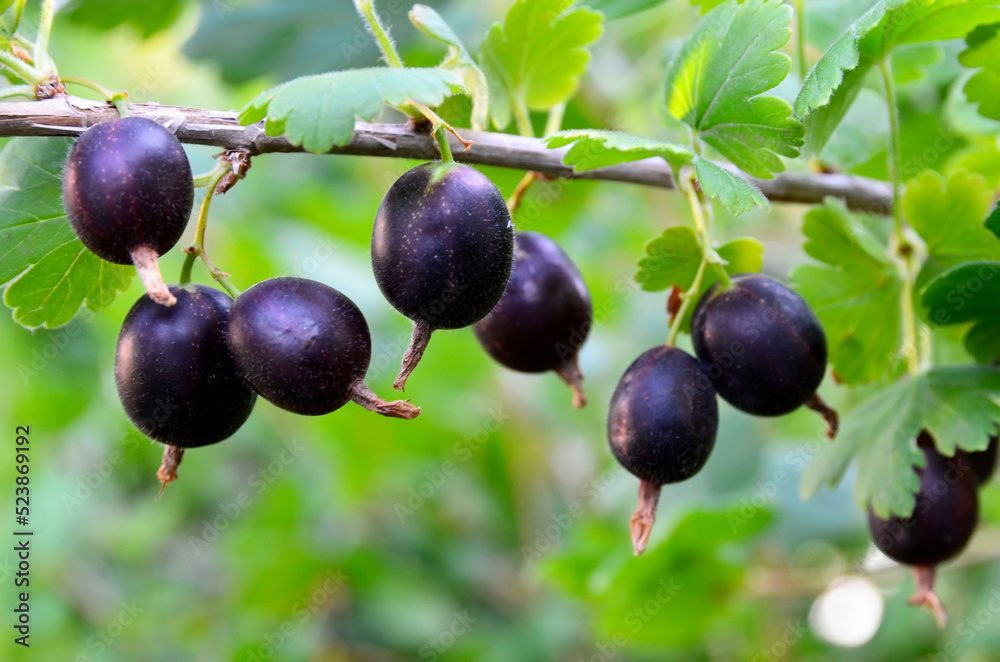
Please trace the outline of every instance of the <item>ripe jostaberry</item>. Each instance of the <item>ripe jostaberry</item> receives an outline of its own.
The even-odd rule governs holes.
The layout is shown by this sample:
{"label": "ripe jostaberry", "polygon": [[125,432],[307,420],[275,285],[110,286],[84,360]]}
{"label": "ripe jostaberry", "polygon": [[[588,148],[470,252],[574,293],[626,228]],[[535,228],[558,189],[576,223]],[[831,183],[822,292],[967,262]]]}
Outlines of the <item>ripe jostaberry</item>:
{"label": "ripe jostaberry", "polygon": [[714,447],[718,426],[718,408],[715,388],[694,358],[679,348],[663,346],[647,350],[630,365],[621,379],[612,397],[608,421],[608,437],[612,452],[619,463],[640,480],[640,503],[630,522],[635,555],[643,553],[655,519],[656,507],[662,485],[687,480],[701,470]]}
{"label": "ripe jostaberry", "polygon": [[969,462],[980,486],[988,482],[992,477],[996,469],[998,456],[998,437],[994,435],[990,437],[988,447],[982,451],[969,452],[967,455]]}
{"label": "ripe jostaberry", "polygon": [[363,380],[371,360],[371,339],[367,322],[358,307],[347,297],[335,289],[321,283],[303,278],[283,277],[262,281],[238,296],[230,314],[229,344],[238,370],[261,396],[281,408],[303,415],[321,415],[335,411],[351,400],[368,409],[386,416],[409,419],[415,418],[421,410],[405,401],[384,402],[366,386]]}
{"label": "ripe jostaberry", "polygon": [[964,458],[947,458],[938,452],[931,436],[925,430],[919,435],[917,443],[927,460],[924,468],[914,468],[921,480],[913,512],[909,517],[892,516],[886,519],[869,509],[869,528],[873,542],[887,556],[900,563],[913,566],[918,591],[910,600],[910,604],[924,606],[932,610],[941,626],[947,621],[944,607],[934,590],[936,566],[960,553],[971,539],[978,522],[978,481],[975,472],[964,470]]}
{"label": "ripe jostaberry", "polygon": [[140,298],[127,315],[120,331],[115,358],[115,376],[118,393],[125,411],[137,428],[152,439],[167,445],[159,477],[164,486],[176,479],[176,470],[184,449],[214,444],[228,438],[240,428],[252,412],[257,395],[238,373],[227,346],[227,322],[232,300],[224,292],[200,285],[174,285],[169,288],[178,303],[169,307],[155,303],[147,294]]}
{"label": "ripe jostaberry", "polygon": [[555,371],[573,390],[575,408],[586,405],[577,353],[588,336],[592,320],[592,306],[589,292],[578,269],[557,243],[545,236],[534,232],[520,232],[515,235],[513,267],[505,290],[498,303],[487,316],[475,324],[474,331],[481,345],[498,363],[515,370],[532,373]]}
{"label": "ripe jostaberry", "polygon": [[68,157],[63,178],[63,202],[71,224],[83,244],[102,259],[119,264],[134,264],[151,298],[158,303],[172,306],[176,301],[164,282],[158,268],[157,257],[171,249],[181,237],[191,214],[194,193],[191,167],[181,144],[171,132],[154,121],[139,117],[127,117],[99,124],[85,131],[75,143]]}
{"label": "ripe jostaberry", "polygon": [[814,312],[798,294],[771,278],[758,274],[744,274],[733,277],[730,287],[723,290],[715,283],[698,302],[693,314],[691,332],[694,349],[722,398],[739,409],[758,416],[778,416],[791,412],[804,404],[820,412],[827,419],[829,437],[834,437],[837,427],[837,415],[815,393],[825,374],[827,359],[827,345],[824,331]]}
{"label": "ripe jostaberry", "polygon": [[414,323],[411,344],[404,354],[400,371],[393,386],[402,391],[408,377],[419,362],[434,330],[463,328],[474,324],[490,312],[502,295],[510,274],[513,250],[513,228],[506,204],[499,190],[488,178],[472,167],[453,163],[433,162],[413,168],[397,180],[386,194],[378,209],[373,229],[371,251],[374,274],[379,287],[390,304]]}

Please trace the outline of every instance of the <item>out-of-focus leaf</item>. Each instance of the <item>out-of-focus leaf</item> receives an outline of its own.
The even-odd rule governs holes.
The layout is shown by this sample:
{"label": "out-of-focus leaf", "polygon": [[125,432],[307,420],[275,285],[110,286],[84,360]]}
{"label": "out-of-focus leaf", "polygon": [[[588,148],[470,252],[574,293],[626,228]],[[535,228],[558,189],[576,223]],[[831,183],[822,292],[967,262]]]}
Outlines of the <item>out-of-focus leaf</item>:
{"label": "out-of-focus leaf", "polygon": [[134,26],[144,38],[172,25],[179,17],[187,4],[187,0],[131,0],[124,2],[117,0],[73,0],[60,10],[60,15],[66,15],[71,21],[101,30],[107,30],[126,24]]}

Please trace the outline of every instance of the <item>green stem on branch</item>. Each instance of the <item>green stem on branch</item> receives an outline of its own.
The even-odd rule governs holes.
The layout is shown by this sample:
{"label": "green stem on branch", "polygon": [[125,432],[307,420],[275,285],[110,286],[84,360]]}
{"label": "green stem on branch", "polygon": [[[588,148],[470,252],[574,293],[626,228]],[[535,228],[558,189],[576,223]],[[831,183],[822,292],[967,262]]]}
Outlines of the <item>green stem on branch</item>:
{"label": "green stem on branch", "polygon": [[533,126],[531,122],[530,114],[524,101],[519,99],[513,99],[511,105],[511,110],[515,120],[520,135],[531,138],[535,137],[534,136]]}
{"label": "green stem on branch", "polygon": [[232,170],[232,165],[223,159],[213,172],[200,207],[194,243],[185,250],[187,254],[181,273],[181,283],[190,282],[191,271],[194,261],[200,256],[211,276],[235,299],[241,292],[228,281],[228,275],[216,267],[207,256],[204,247],[205,233],[210,206],[216,187],[223,177]]}
{"label": "green stem on branch", "polygon": [[132,116],[129,110],[124,97],[120,95],[114,95],[111,100],[111,101],[116,108],[119,114],[119,117],[124,118]]}
{"label": "green stem on branch", "polygon": [[7,68],[16,76],[25,82],[32,85],[36,85],[47,79],[48,75],[39,70],[5,50],[0,50],[0,64]]}
{"label": "green stem on branch", "polygon": [[915,309],[913,299],[917,266],[914,254],[915,248],[906,235],[906,229],[901,200],[902,177],[901,172],[901,141],[898,103],[891,65],[890,55],[886,54],[879,63],[885,91],[889,116],[890,134],[889,157],[889,173],[892,190],[895,248],[895,257],[899,260],[903,283],[901,294],[901,311],[903,326],[903,353],[907,363],[907,371],[911,374],[918,372],[920,367],[920,350]]}
{"label": "green stem on branch", "polygon": [[34,88],[29,85],[16,85],[0,89],[0,99],[4,99],[14,97],[21,96],[33,99],[35,98]]}
{"label": "green stem on branch", "polygon": [[[515,188],[508,201],[508,209],[512,216],[516,210],[520,205],[524,196],[530,188],[539,178],[539,173],[532,171],[527,171]],[[544,135],[550,135],[559,131],[563,121],[566,106],[565,101],[553,107],[549,112],[544,131]],[[531,131],[533,129],[528,121],[527,131]],[[527,137],[533,137],[529,134],[523,134]]]}
{"label": "green stem on branch", "polygon": [[44,0],[39,19],[39,25],[33,55],[34,64],[46,75],[56,75],[56,68],[48,53],[49,41],[56,8],[56,0]]}
{"label": "green stem on branch", "polygon": [[115,93],[95,82],[84,78],[73,76],[61,76],[62,83],[75,85],[89,89],[101,96],[103,100],[112,103],[114,98],[123,93]]}
{"label": "green stem on branch", "polygon": [[368,24],[388,65],[394,68],[399,68],[403,67],[402,61],[391,39],[381,23],[373,5],[373,0],[355,0],[356,7]]}
{"label": "green stem on branch", "polygon": [[796,43],[800,77],[800,81],[805,81],[809,71],[806,56],[805,21],[805,0],[794,0],[794,4],[796,17]]}

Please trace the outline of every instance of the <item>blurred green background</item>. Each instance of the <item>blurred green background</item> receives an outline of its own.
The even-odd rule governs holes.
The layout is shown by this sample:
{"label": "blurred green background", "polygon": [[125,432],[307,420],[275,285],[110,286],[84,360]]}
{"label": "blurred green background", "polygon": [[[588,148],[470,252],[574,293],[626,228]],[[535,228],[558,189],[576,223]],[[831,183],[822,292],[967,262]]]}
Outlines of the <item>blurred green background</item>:
{"label": "blurred green background", "polygon": [[[424,411],[414,422],[384,419],[353,405],[324,418],[299,418],[260,400],[251,419],[230,441],[188,453],[177,481],[157,503],[160,448],[133,430],[117,400],[113,378],[114,347],[120,322],[142,290],[138,280],[104,312],[83,315],[62,329],[28,332],[0,314],[0,416],[11,439],[0,482],[12,503],[14,425],[31,425],[32,506],[31,649],[14,646],[9,624],[0,640],[0,658],[70,661],[371,660],[1000,660],[1000,491],[995,483],[983,490],[983,526],[966,554],[941,572],[939,587],[952,623],[938,631],[929,613],[904,606],[913,586],[907,572],[870,551],[864,519],[849,493],[852,480],[805,503],[797,497],[798,475],[824,439],[822,421],[806,411],[775,420],[754,419],[722,403],[719,441],[706,469],[690,482],[665,487],[649,551],[633,559],[627,526],[639,482],[616,466],[605,446],[606,407],[619,376],[635,356],[666,338],[665,293],[646,294],[631,280],[644,243],[668,226],[688,222],[685,204],[672,192],[611,183],[551,182],[534,187],[516,219],[518,227],[554,236],[577,262],[594,295],[595,326],[580,356],[591,405],[573,411],[569,392],[554,375],[521,375],[493,365],[468,330],[437,333],[406,394]],[[373,64],[379,56],[347,0],[72,1],[56,19],[52,52],[62,71],[131,92],[132,100],[235,110],[263,88],[296,75]],[[384,191],[413,161],[274,154],[257,158],[247,179],[214,203],[206,244],[213,259],[241,290],[268,277],[293,274],[320,280],[344,292],[362,308],[374,334],[369,386],[388,396],[410,325],[385,302],[374,283],[368,253],[372,219]],[[651,136],[671,136],[658,94],[665,61],[699,14],[685,2],[603,2],[614,14],[657,3],[652,10],[610,21],[564,127],[608,127]],[[973,115],[960,93],[959,43],[908,54],[929,68],[902,72],[904,173],[969,166],[998,183],[997,126]],[[733,220],[717,209],[719,239],[751,234],[767,246],[765,271],[781,279],[804,258],[798,226],[805,207],[783,204]],[[829,162],[870,176],[885,177],[884,110],[877,93],[867,91],[824,156]],[[434,3],[472,49],[507,6],[503,1],[458,0]],[[808,1],[810,53],[820,53],[870,2]],[[431,65],[444,54],[405,20],[409,4],[393,0],[380,5],[410,65]],[[0,557],[0,610],[12,624],[14,555],[8,545]],[[828,379],[821,392],[832,403],[849,411],[852,396]],[[508,196],[523,173],[483,168]],[[213,149],[188,147],[196,173],[211,169]],[[168,281],[177,279],[184,254],[176,249],[161,260]],[[794,72],[779,92],[793,97],[799,84]]]}

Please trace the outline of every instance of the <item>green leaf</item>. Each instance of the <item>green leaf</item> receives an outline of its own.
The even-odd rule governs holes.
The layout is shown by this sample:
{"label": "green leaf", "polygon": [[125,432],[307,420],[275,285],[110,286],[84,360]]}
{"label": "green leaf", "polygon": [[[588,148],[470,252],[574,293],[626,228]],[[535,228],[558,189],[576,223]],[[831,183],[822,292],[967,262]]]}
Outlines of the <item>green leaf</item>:
{"label": "green leaf", "polygon": [[694,154],[685,146],[620,132],[586,129],[561,131],[542,139],[549,149],[554,149],[572,145],[562,159],[564,164],[573,166],[575,171],[587,171],[602,167],[654,157],[662,157],[675,171],[692,161]]}
{"label": "green leaf", "polygon": [[963,262],[990,258],[1000,254],[1000,240],[982,223],[992,203],[992,192],[987,189],[981,176],[959,171],[952,174],[947,180],[935,171],[926,171],[907,184],[903,199],[903,205],[907,220],[926,243],[928,257],[916,281],[917,291],[934,276],[951,267]]}
{"label": "green leaf", "polygon": [[881,244],[865,227],[876,222],[872,217],[851,215],[841,201],[829,197],[823,205],[812,208],[804,217],[803,230],[806,240],[804,247],[808,254],[823,264],[809,264],[798,267],[791,276],[797,290],[809,303],[823,324],[827,338],[830,361],[839,380],[848,384],[877,380],[886,375],[896,355],[900,342],[900,301],[902,282],[898,268],[886,258]]}
{"label": "green leaf", "polygon": [[820,59],[808,75],[795,102],[795,114],[806,119],[808,141],[806,153],[819,153],[859,92],[867,74],[876,63],[891,53],[897,46],[963,37],[977,25],[1000,18],[1000,7],[987,0],[882,0],[851,25]]}
{"label": "green leaf", "polygon": [[804,128],[792,115],[792,107],[780,97],[762,95],[782,82],[790,69],[790,57],[778,51],[790,40],[791,8],[779,0],[748,0],[741,5],[731,0],[712,10],[700,20],[668,67],[666,78],[666,106],[671,114],[691,126],[702,139],[743,170],[754,176],[767,178],[785,169],[778,155],[795,158],[803,141]]}
{"label": "green leaf", "polygon": [[624,133],[600,130],[567,130],[549,136],[543,140],[550,149],[573,145],[563,158],[563,162],[574,167],[577,172],[660,156],[670,165],[676,177],[680,167],[693,163],[700,186],[707,195],[717,199],[734,215],[739,215],[757,206],[768,208],[770,203],[753,183],[711,161],[695,155],[684,146]]}
{"label": "green leaf", "polygon": [[743,177],[711,161],[700,156],[696,156],[693,161],[698,182],[705,194],[719,200],[730,213],[737,216],[749,211],[755,207],[770,208],[769,201],[755,185]]}
{"label": "green leaf", "polygon": [[691,287],[702,259],[702,250],[695,232],[687,227],[672,227],[666,229],[662,235],[647,243],[644,257],[639,260],[637,273],[635,279],[647,291],[662,291],[674,285],[683,291]]}
{"label": "green leaf", "polygon": [[[671,227],[660,236],[647,243],[645,256],[639,260],[636,279],[646,291],[661,291],[675,286],[684,292],[691,287],[702,259],[702,250],[694,231],[687,227]],[[702,279],[701,292],[706,290],[721,279],[724,272],[730,275],[760,271],[763,265],[763,246],[758,240],[751,238],[737,238],[718,247],[715,252],[721,261],[717,263],[710,263]]]}
{"label": "green leaf", "polygon": [[966,83],[964,90],[969,103],[979,103],[978,110],[982,116],[994,119],[1000,119],[1000,96],[996,92],[1000,87],[1000,23],[978,26],[966,38],[968,48],[959,55],[959,60],[965,67],[982,69],[974,74]]}
{"label": "green leaf", "polygon": [[588,0],[586,3],[589,7],[604,14],[606,20],[615,20],[639,13],[665,3],[668,0]]}
{"label": "green leaf", "polygon": [[73,22],[101,30],[109,30],[125,23],[134,26],[144,38],[172,25],[180,16],[187,4],[186,0],[131,0],[127,3],[116,0],[73,0],[60,10],[60,16],[66,16]]}
{"label": "green leaf", "polygon": [[927,310],[927,318],[930,323],[941,326],[962,323],[982,319],[992,319],[998,310],[1000,299],[1000,261],[976,261],[962,264],[942,273],[929,282],[923,293],[922,301]]}
{"label": "green leaf", "polygon": [[445,60],[439,66],[459,72],[462,77],[467,92],[472,101],[471,126],[474,130],[484,130],[488,119],[489,105],[489,91],[488,82],[484,73],[454,31],[433,8],[417,3],[408,14],[413,25],[429,36],[447,45],[450,48]]}
{"label": "green leaf", "polygon": [[14,320],[26,327],[55,327],[70,321],[83,304],[93,311],[101,310],[111,303],[118,292],[127,287],[135,270],[130,266],[114,265],[101,260],[82,245],[71,228],[62,205],[61,172],[71,141],[54,138],[15,138],[9,142],[0,155],[0,284],[8,283],[4,296],[5,305],[13,309]]}
{"label": "green leaf", "polygon": [[239,118],[243,125],[251,124],[267,116],[265,130],[270,137],[285,134],[290,142],[314,153],[325,153],[335,145],[345,145],[353,136],[355,119],[372,120],[386,104],[399,104],[411,99],[429,106],[438,106],[447,96],[464,90],[460,76],[452,71],[434,68],[368,68],[298,78],[261,93],[242,109]]}
{"label": "green leaf", "polygon": [[938,451],[947,456],[953,455],[957,446],[968,451],[984,450],[1000,419],[1000,369],[984,366],[965,365],[938,368],[900,380],[866,400],[846,416],[836,441],[822,448],[803,473],[801,488],[804,497],[812,496],[825,484],[837,484],[853,459],[857,459],[858,471],[854,492],[858,504],[866,509],[870,504],[882,518],[894,513],[905,517],[911,513],[920,482],[912,467],[924,465],[923,453],[915,445],[920,430],[927,430],[935,440]]}
{"label": "green leaf", "polygon": [[991,317],[984,318],[978,321],[970,328],[965,337],[964,342],[967,351],[980,363],[990,363],[1000,358],[1000,334],[996,333],[1000,325],[1000,311],[995,311]]}
{"label": "green leaf", "polygon": [[479,61],[490,83],[491,117],[499,130],[509,125],[512,107],[517,113],[529,110],[546,111],[567,100],[575,93],[580,78],[586,70],[591,55],[586,47],[602,35],[602,14],[584,7],[575,7],[572,0],[517,0],[509,9],[502,23],[495,23],[488,32],[479,52]]}
{"label": "green leaf", "polygon": [[934,43],[921,43],[903,46],[895,49],[892,54],[892,71],[894,80],[898,83],[903,84],[919,81],[926,76],[927,69],[941,60],[944,54],[940,46]]}

